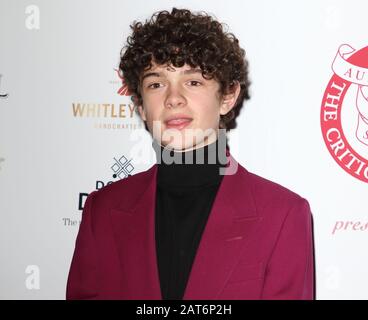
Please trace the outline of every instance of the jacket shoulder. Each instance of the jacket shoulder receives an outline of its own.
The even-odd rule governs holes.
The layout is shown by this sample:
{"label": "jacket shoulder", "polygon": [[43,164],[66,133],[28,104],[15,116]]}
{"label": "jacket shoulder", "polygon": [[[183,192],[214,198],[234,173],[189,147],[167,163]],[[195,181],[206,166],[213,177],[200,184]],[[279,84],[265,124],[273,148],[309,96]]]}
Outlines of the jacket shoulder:
{"label": "jacket shoulder", "polygon": [[250,182],[251,187],[254,199],[259,207],[265,207],[272,206],[272,208],[278,208],[282,209],[289,208],[302,202],[308,202],[303,196],[281,184],[246,170],[248,178]]}
{"label": "jacket shoulder", "polygon": [[89,195],[93,195],[94,203],[100,206],[109,207],[114,207],[120,203],[124,199],[125,204],[133,203],[137,200],[149,182],[152,177],[155,166],[153,165],[148,169],[127,177],[123,179],[116,181],[106,185],[100,189],[92,191]]}

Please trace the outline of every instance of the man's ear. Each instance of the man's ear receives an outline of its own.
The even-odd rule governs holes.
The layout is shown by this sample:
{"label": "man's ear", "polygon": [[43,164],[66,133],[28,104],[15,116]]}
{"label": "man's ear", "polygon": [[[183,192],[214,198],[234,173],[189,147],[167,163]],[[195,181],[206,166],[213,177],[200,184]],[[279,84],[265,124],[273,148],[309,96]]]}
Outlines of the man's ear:
{"label": "man's ear", "polygon": [[138,111],[143,121],[147,121],[145,111],[142,105],[141,105],[139,106],[138,107]]}
{"label": "man's ear", "polygon": [[232,92],[223,96],[221,105],[220,110],[220,114],[223,115],[227,114],[235,105],[235,104],[240,93],[240,83],[237,81],[236,81],[233,88],[232,87]]}
{"label": "man's ear", "polygon": [[132,100],[135,109],[138,110],[139,114],[143,121],[146,121],[146,116],[145,111],[142,105],[139,104],[140,102],[137,96],[136,95],[132,95],[131,98],[131,102]]}

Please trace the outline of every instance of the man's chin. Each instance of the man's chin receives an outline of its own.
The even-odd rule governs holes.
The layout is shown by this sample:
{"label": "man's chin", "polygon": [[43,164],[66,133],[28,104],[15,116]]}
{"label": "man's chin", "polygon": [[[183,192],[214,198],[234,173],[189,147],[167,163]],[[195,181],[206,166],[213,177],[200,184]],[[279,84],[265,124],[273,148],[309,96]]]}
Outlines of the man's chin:
{"label": "man's chin", "polygon": [[185,143],[181,141],[179,142],[164,142],[164,141],[160,144],[164,147],[168,149],[172,150],[176,152],[183,152],[193,150],[199,147],[203,144],[203,142],[199,143],[200,144],[192,143]]}
{"label": "man's chin", "polygon": [[169,149],[178,152],[182,152],[188,149],[193,148],[193,145],[186,145],[182,143],[167,143],[163,142],[161,145],[167,149]]}

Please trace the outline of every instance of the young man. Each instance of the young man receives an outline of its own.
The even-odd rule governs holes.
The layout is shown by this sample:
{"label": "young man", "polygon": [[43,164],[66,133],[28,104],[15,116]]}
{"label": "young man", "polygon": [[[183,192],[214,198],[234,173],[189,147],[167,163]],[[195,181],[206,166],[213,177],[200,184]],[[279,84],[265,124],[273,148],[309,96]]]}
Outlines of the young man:
{"label": "young man", "polygon": [[235,36],[224,31],[221,24],[208,15],[173,8],[171,12],[163,11],[155,14],[144,24],[137,22],[132,25],[133,33],[122,51],[120,69],[140,115],[153,138],[153,147],[157,156],[157,163],[147,170],[93,192],[87,197],[67,284],[67,299],[314,299],[314,267],[312,217],[308,201],[282,186],[249,172],[231,156],[226,140],[226,132],[236,127],[235,121],[245,100],[249,99],[248,64]]}

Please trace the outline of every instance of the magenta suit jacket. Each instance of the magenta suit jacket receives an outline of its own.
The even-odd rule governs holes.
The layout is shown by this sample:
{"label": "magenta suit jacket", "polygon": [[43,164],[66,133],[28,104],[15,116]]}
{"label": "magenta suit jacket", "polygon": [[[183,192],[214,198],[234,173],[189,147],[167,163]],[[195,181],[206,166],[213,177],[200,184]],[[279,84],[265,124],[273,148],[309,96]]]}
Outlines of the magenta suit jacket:
{"label": "magenta suit jacket", "polygon": [[[250,172],[236,162],[237,161],[228,153],[229,162],[238,166],[235,174],[224,176],[218,191],[195,257],[183,299],[188,300],[216,299],[220,300],[233,299],[314,299],[314,263],[312,221],[312,214],[307,200],[282,186]],[[162,300],[156,254],[155,229],[155,206],[157,163],[148,170],[115,182],[89,194],[84,205],[82,220],[76,242],[68,278],[66,294],[67,299],[139,299]]]}

